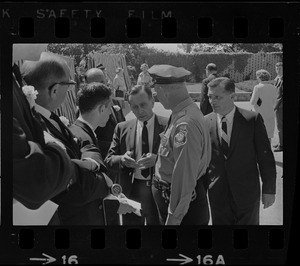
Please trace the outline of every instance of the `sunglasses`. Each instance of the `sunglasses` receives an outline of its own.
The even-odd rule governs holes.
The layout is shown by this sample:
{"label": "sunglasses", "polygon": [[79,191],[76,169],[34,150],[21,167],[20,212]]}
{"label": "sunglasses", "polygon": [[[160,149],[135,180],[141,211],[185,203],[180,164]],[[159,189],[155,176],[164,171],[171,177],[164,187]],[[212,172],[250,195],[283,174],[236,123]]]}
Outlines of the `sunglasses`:
{"label": "sunglasses", "polygon": [[72,86],[70,85],[75,85],[76,83],[77,82],[70,80],[72,81],[66,82],[57,82],[53,84],[48,87],[48,90],[51,90],[54,86],[58,84],[64,86],[65,85]]}

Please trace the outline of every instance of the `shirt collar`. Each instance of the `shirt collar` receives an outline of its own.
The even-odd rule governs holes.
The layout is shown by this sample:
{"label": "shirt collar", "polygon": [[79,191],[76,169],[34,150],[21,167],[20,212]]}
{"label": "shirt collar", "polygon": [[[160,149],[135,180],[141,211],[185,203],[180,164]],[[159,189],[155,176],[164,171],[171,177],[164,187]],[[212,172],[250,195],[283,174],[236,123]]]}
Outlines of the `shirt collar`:
{"label": "shirt collar", "polygon": [[[226,115],[225,116],[228,122],[231,123],[233,122],[233,120],[236,108],[234,105],[234,107],[231,112],[230,112]],[[219,124],[221,120],[223,116],[223,115],[217,114],[218,120]]]}
{"label": "shirt collar", "polygon": [[35,106],[35,110],[47,119],[49,120],[51,115],[51,112],[43,107],[37,104]]}
{"label": "shirt collar", "polygon": [[172,114],[175,114],[179,112],[186,107],[192,103],[193,103],[193,101],[189,96],[188,98],[179,103],[174,109],[173,108]]}
{"label": "shirt collar", "polygon": [[[154,112],[152,116],[147,122],[147,126],[148,128],[152,126],[154,123],[154,119],[155,115]],[[140,127],[143,127],[143,122],[138,120],[138,123]]]}

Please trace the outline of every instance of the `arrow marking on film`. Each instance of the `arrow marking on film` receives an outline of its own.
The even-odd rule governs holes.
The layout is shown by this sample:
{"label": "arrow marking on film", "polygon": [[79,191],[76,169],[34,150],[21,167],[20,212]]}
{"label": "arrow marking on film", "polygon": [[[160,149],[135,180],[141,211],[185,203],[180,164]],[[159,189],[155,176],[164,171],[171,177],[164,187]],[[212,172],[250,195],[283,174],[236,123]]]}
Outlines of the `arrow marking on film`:
{"label": "arrow marking on film", "polygon": [[182,254],[180,254],[178,255],[182,257],[183,258],[174,259],[170,258],[170,260],[168,257],[167,261],[174,261],[181,262],[180,265],[186,264],[189,263],[193,261],[194,260]]}
{"label": "arrow marking on film", "polygon": [[55,260],[56,262],[56,259],[44,253],[41,254],[46,257],[48,258],[30,258],[30,261],[45,261],[43,264],[43,265],[54,262]]}

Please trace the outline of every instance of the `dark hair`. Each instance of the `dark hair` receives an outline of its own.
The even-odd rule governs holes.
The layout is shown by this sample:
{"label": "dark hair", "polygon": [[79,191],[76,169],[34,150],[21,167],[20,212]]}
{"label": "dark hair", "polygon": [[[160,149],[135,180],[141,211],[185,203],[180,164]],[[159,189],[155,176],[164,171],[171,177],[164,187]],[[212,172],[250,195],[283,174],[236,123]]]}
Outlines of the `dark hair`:
{"label": "dark hair", "polygon": [[79,107],[80,113],[84,113],[92,111],[94,108],[100,104],[105,104],[109,101],[108,100],[111,95],[111,91],[107,86],[102,83],[97,82],[93,82],[88,84],[83,84],[77,94],[77,104]]}
{"label": "dark hair", "polygon": [[219,77],[215,79],[214,79],[207,84],[208,87],[216,87],[220,85],[223,85],[225,90],[229,92],[235,93],[235,84],[233,80],[225,77]]}
{"label": "dark hair", "polygon": [[153,98],[153,94],[152,93],[151,88],[148,87],[143,85],[136,85],[133,87],[132,88],[129,93],[129,96],[138,94],[140,92],[144,90],[147,94],[149,98]]}
{"label": "dark hair", "polygon": [[38,61],[31,69],[27,69],[27,73],[24,73],[24,79],[27,84],[27,85],[31,85],[35,87],[36,90],[40,90],[50,86],[50,82],[53,82],[54,79],[59,79],[65,76],[66,74],[64,67],[64,61],[61,59],[54,57],[53,58],[49,58]]}

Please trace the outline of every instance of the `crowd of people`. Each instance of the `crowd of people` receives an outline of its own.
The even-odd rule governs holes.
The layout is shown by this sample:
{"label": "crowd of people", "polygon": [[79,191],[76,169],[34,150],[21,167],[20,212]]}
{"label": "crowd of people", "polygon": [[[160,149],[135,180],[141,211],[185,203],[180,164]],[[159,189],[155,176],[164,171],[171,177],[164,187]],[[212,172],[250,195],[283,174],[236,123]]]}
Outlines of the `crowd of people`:
{"label": "crowd of people", "polygon": [[[282,152],[282,63],[275,64],[278,76],[272,85],[269,73],[263,69],[256,72],[259,83],[254,89],[251,100],[255,111],[245,110],[234,105],[235,85],[232,79],[218,76],[216,65],[212,63],[205,68],[207,77],[202,83],[200,108],[190,97],[184,81],[192,73],[183,68],[166,65],[155,65],[149,68],[147,64],[142,64],[137,83],[127,92],[121,67],[116,69],[116,76],[113,81],[109,79],[103,65],[99,65],[86,71],[83,82],[77,93],[77,120],[71,125],[58,117],[54,112],[64,101],[68,90],[74,89],[76,82],[70,79],[70,70],[65,61],[54,55],[40,57],[46,45],[23,44],[13,46],[13,60],[29,60],[20,68],[14,63],[13,68],[13,202],[19,202],[29,209],[38,209],[48,200],[55,202],[59,206],[47,225],[208,225],[210,218],[213,225],[258,225],[260,201],[266,209],[275,203],[276,185],[276,168],[270,140],[273,136],[276,117],[280,143],[274,149]],[[127,121],[122,111],[124,93],[128,93],[128,103],[135,118]],[[155,95],[164,108],[171,111],[170,117],[166,118],[154,112]],[[118,208],[114,209],[109,201],[103,201],[111,194],[118,201]],[[132,202],[138,202],[142,205],[139,211]]]}

